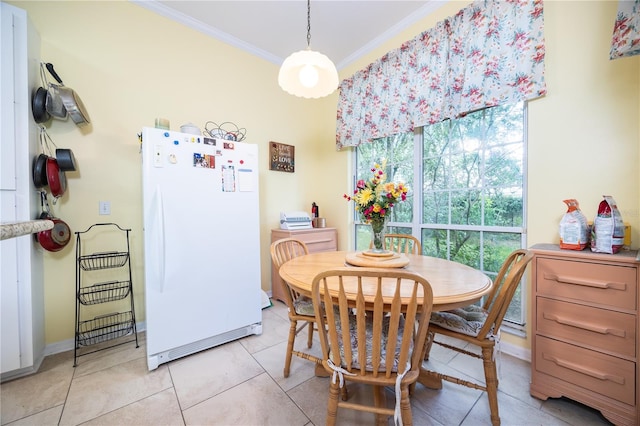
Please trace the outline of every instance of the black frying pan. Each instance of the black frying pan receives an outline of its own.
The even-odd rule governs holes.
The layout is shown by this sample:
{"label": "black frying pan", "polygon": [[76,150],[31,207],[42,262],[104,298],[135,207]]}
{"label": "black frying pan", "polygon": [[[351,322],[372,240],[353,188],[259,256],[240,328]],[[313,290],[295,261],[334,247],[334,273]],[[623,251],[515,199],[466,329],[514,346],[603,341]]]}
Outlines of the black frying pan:
{"label": "black frying pan", "polygon": [[32,112],[34,119],[36,123],[43,123],[49,120],[51,117],[49,113],[46,108],[46,103],[47,95],[48,91],[42,87],[39,87],[33,95],[32,100]]}
{"label": "black frying pan", "polygon": [[40,188],[44,187],[48,185],[47,180],[47,156],[44,154],[39,154],[34,163],[33,168],[33,183],[36,188]]}

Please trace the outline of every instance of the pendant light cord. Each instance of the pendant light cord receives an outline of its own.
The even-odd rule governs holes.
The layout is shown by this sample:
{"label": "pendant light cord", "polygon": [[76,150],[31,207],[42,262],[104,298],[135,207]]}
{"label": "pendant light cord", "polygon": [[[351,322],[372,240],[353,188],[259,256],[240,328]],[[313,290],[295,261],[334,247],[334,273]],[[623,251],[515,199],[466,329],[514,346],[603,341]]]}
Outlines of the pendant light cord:
{"label": "pendant light cord", "polygon": [[310,48],[310,43],[311,37],[310,32],[311,28],[310,21],[310,0],[308,0],[308,9],[307,18],[308,23],[307,28],[307,48]]}

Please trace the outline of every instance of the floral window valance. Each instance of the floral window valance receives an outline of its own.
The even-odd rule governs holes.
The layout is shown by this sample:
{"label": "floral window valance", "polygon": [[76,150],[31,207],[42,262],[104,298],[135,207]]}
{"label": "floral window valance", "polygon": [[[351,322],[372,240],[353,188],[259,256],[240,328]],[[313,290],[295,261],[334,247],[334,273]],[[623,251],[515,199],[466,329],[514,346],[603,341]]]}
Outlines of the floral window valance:
{"label": "floral window valance", "polygon": [[610,59],[614,59],[624,57],[640,54],[640,0],[620,0],[618,4],[618,11],[615,22],[610,53]]}
{"label": "floral window valance", "polygon": [[337,112],[336,142],[338,150],[345,146],[354,146],[377,138],[410,131],[415,127],[453,118],[478,109],[499,104],[537,98],[545,94],[544,65],[543,5],[541,0],[480,0],[473,3],[456,14],[417,36],[341,83]]}

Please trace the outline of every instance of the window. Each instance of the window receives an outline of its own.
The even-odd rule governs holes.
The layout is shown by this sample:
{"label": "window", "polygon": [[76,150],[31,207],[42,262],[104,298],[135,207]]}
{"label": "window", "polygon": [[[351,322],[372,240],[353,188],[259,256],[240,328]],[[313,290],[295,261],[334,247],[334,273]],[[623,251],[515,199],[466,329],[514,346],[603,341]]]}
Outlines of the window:
{"label": "window", "polygon": [[[491,277],[495,276],[507,255],[513,250],[526,246],[524,227],[525,219],[525,124],[526,108],[523,102],[484,109],[468,114],[464,117],[423,127],[410,134],[401,134],[379,139],[371,143],[361,144],[356,150],[356,177],[367,176],[372,165],[386,159],[388,180],[399,180],[405,182],[411,190],[407,202],[395,206],[389,227],[391,232],[412,234],[421,240],[424,255],[453,260],[481,270]],[[523,326],[525,317],[524,299],[519,288],[504,319],[516,326]],[[368,249],[371,231],[356,218],[356,250]]]}
{"label": "window", "polygon": [[[387,160],[386,169],[387,181],[403,181],[411,190],[406,201],[398,204],[394,208],[388,227],[391,232],[413,234],[414,204],[415,195],[414,186],[415,173],[414,156],[414,134],[407,133],[379,139],[372,143],[362,144],[356,149],[356,170],[353,187],[355,187],[356,180],[362,178],[366,179],[370,177],[373,164],[381,163],[383,159]],[[360,218],[356,216],[356,250],[365,250],[369,248],[371,237],[370,226],[361,225]],[[419,232],[414,236],[419,237]]]}

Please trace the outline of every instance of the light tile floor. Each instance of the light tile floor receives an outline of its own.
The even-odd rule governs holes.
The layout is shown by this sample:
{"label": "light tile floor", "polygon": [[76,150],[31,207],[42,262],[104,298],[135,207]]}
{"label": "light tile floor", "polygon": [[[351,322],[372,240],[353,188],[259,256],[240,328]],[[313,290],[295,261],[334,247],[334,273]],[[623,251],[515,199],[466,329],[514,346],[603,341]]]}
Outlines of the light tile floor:
{"label": "light tile floor", "polygon": [[[242,339],[165,364],[151,372],[147,371],[144,333],[140,333],[141,346],[137,348],[131,343],[79,358],[78,366],[73,368],[73,352],[60,353],[46,358],[37,374],[0,384],[1,425],[301,425],[324,425],[329,378],[314,377],[314,366],[308,361],[293,357],[290,377],[284,379],[282,372],[289,324],[285,305],[275,301],[273,306],[263,310],[263,334]],[[606,425],[610,423],[596,411],[567,399],[551,399],[544,402],[531,397],[528,392],[530,364],[502,353],[500,360],[500,383],[499,400],[502,425]],[[445,382],[442,390],[431,390],[418,384],[411,400],[414,425],[490,425],[486,393]],[[434,345],[429,365],[436,370],[481,379],[483,370],[480,363]],[[353,425],[373,424],[373,415],[346,410],[338,410],[338,424]],[[349,387],[350,397],[358,399],[370,396],[368,389],[353,386]],[[298,339],[300,348],[306,346],[306,335]],[[317,354],[320,344],[316,341],[312,350]],[[389,390],[388,402],[393,404],[393,393]]]}

